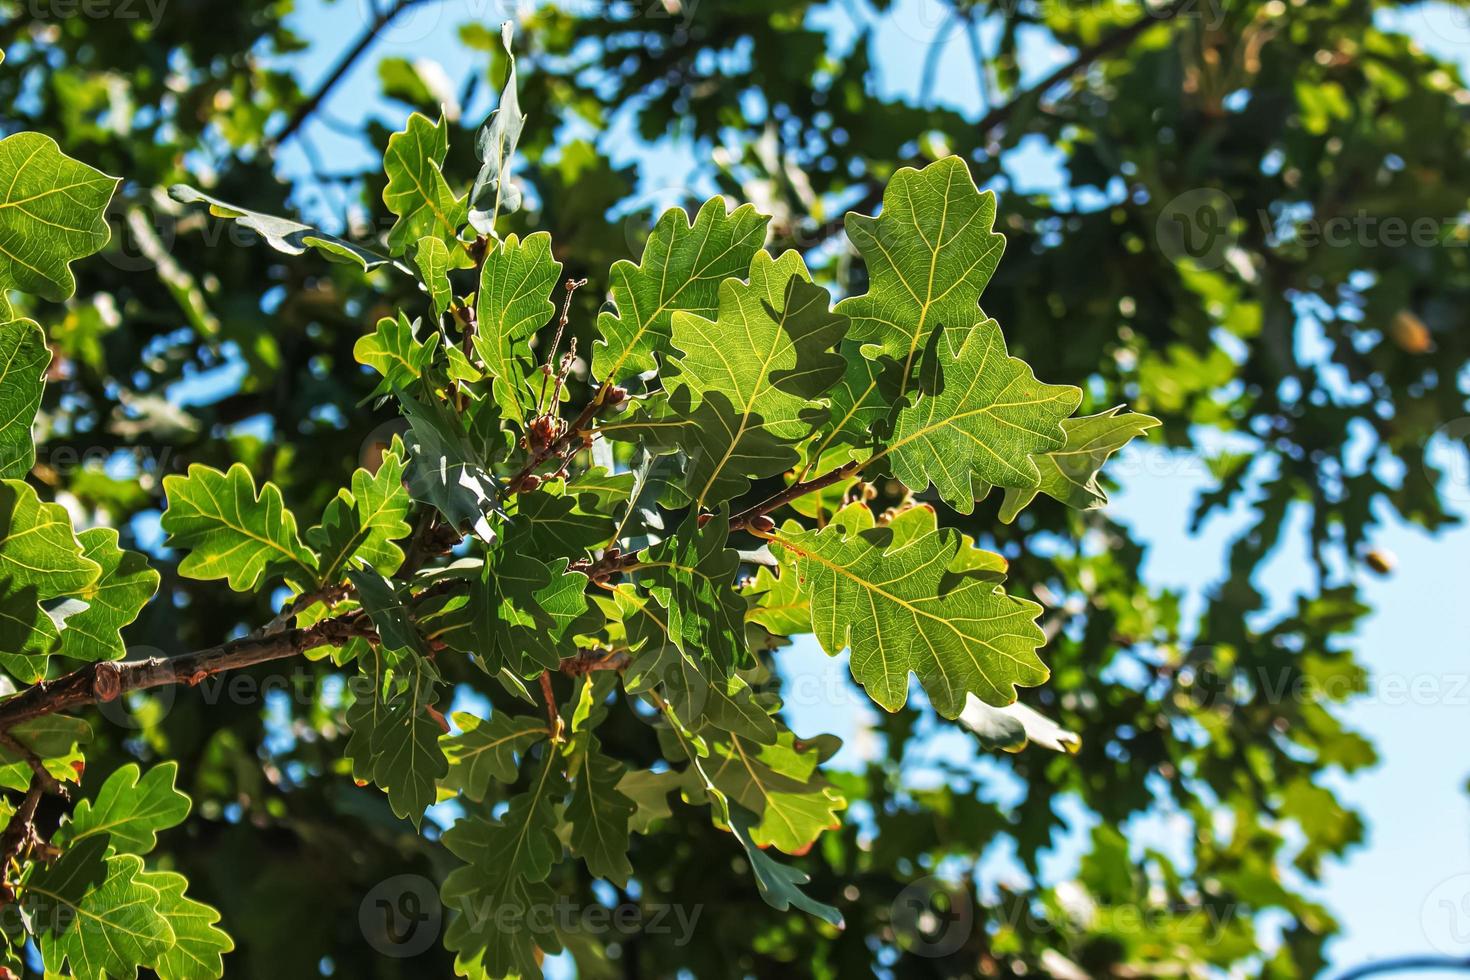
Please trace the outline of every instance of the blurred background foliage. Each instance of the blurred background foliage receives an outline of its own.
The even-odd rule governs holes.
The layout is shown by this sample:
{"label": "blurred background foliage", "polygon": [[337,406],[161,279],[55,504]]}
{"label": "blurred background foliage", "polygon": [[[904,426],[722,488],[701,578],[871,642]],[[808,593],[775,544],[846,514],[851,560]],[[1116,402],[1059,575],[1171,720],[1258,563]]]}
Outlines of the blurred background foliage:
{"label": "blurred background foliage", "polygon": [[[156,529],[163,473],[240,460],[279,484],[298,513],[317,513],[393,420],[359,403],[375,382],[352,358],[352,343],[395,304],[415,302],[405,280],[236,244],[231,227],[171,202],[162,189],[181,180],[262,212],[298,214],[361,241],[385,231],[377,157],[409,108],[451,111],[450,175],[473,175],[472,138],[507,70],[495,24],[509,14],[519,21],[525,229],[549,229],[568,275],[591,278],[572,311],[584,353],[613,260],[637,253],[655,199],[720,191],[774,214],[772,247],[799,246],[818,277],[844,294],[865,288],[840,228],[845,209],[871,210],[895,169],[955,153],[998,194],[1007,251],[984,305],[1042,379],[1085,385],[1084,413],[1124,402],[1164,420],[1153,438],[1204,462],[1213,478],[1193,520],[1238,507],[1249,517],[1229,548],[1228,572],[1199,611],[1140,579],[1143,546],[1103,511],[1076,513],[1048,501],[1001,525],[996,494],[959,523],[1010,559],[1012,583],[1046,603],[1052,681],[1025,699],[1084,737],[1076,756],[1028,750],[998,762],[1020,789],[999,802],[965,765],[916,785],[904,760],[933,724],[921,700],[873,722],[869,750],[836,780],[854,808],[799,864],[846,917],[846,931],[765,907],[733,849],[692,809],[635,843],[634,866],[661,868],[620,893],[571,874],[555,884],[576,903],[703,906],[693,943],[655,932],[566,936],[579,976],[1090,976],[1317,975],[1336,925],[1331,910],[1308,898],[1325,862],[1361,840],[1362,821],[1336,801],[1321,777],[1372,764],[1374,747],[1339,722],[1333,703],[1365,688],[1351,634],[1366,610],[1356,585],[1385,519],[1436,529],[1451,520],[1424,449],[1432,434],[1466,415],[1468,95],[1459,73],[1378,24],[1388,0],[1204,0],[1176,3],[921,0],[890,11],[888,0],[677,0],[501,6],[408,0],[339,0],[325,9],[329,30],[297,33],[292,0],[103,0],[80,6],[0,0],[0,130],[47,132],[70,154],[121,178],[108,252],[79,266],[74,300],[27,307],[56,345],[33,481],[88,523],[121,527],[125,545],[158,554],[164,589],[127,636],[135,656],[203,647],[270,619],[272,595],[236,595],[172,575]],[[439,874],[443,849],[392,816],[382,795],[357,790],[342,763],[342,693],[329,665],[302,663],[270,698],[221,686],[143,697],[99,727],[88,784],[130,759],[177,758],[199,816],[162,845],[236,935],[231,977],[447,977],[450,961],[436,944],[414,958],[385,957],[364,941],[358,905],[375,884],[398,873]],[[434,51],[379,62],[375,93],[345,82],[381,35],[414,17],[456,24],[464,77],[449,79]],[[1285,614],[1269,611],[1255,574],[1286,533],[1307,533],[1317,584]],[[1206,258],[1194,262],[1166,243],[1181,194],[1217,191]],[[897,921],[913,896],[974,919],[940,950]],[[1183,821],[1183,854],[1133,848],[1118,827],[1148,811]],[[1077,868],[1045,875],[1045,857],[1078,806],[1099,820]],[[1036,191],[1005,160],[1036,143],[1059,154],[1061,185]],[[652,754],[646,729],[602,732],[612,755]],[[1386,218],[1431,220],[1432,241],[1406,243],[1381,232]],[[1315,248],[1309,231],[1336,216],[1359,221],[1344,242]],[[1008,853],[1026,874],[981,888],[984,858]],[[1068,53],[1055,74],[1027,72],[1025,51],[1041,43]],[[916,94],[882,84],[883,61],[920,65]],[[897,20],[899,47],[881,52],[874,24]],[[356,100],[375,108],[345,122],[328,107]],[[968,62],[957,77],[921,35]],[[1288,508],[1305,506],[1311,520],[1288,532]],[[292,70],[305,51],[325,70]]]}

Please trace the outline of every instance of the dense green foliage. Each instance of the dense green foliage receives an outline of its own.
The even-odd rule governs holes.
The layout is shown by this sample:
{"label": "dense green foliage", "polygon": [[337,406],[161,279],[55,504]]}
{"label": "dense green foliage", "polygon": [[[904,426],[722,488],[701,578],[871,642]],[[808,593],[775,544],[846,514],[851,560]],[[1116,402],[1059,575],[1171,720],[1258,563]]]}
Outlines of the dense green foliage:
{"label": "dense green foliage", "polygon": [[[534,971],[540,951],[569,949],[583,975],[859,974],[1194,971],[1216,964],[1284,978],[1317,973],[1333,920],[1296,885],[1362,833],[1316,778],[1374,758],[1321,699],[1282,699],[1305,682],[1346,695],[1364,680],[1340,639],[1364,611],[1348,571],[1386,511],[1434,528],[1447,519],[1422,452],[1431,432],[1463,414],[1465,248],[1394,245],[1366,234],[1326,249],[1304,232],[1344,210],[1450,222],[1463,206],[1465,89],[1455,74],[1372,22],[1382,4],[1237,2],[1145,23],[1131,6],[973,5],[940,8],[947,37],[998,24],[999,45],[978,52],[986,118],[883,94],[866,35],[834,49],[798,5],[699,3],[671,19],[631,9],[585,18],[548,6],[527,17],[518,72],[483,25],[461,32],[517,101],[479,133],[439,113],[442,96],[410,62],[383,62],[383,91],[413,110],[362,130],[383,168],[303,178],[299,188],[347,194],[382,225],[318,228],[294,218],[263,145],[305,140],[315,104],[264,57],[295,48],[282,4],[176,5],[156,21],[19,14],[0,28],[0,98],[14,108],[0,154],[12,190],[0,212],[4,329],[0,665],[21,691],[0,706],[9,818],[7,880],[25,917],[2,922],[13,943],[30,933],[47,968],[83,975],[393,975]],[[1103,511],[1102,463],[1152,421],[1156,437],[1199,454],[1217,481],[1197,520],[1242,500],[1250,516],[1223,580],[1197,618],[1139,580],[1140,546]],[[789,732],[782,711],[781,638],[809,630],[830,654],[849,648],[851,675],[876,704],[878,745],[859,771],[821,770],[837,745]],[[638,175],[608,159],[615,118],[643,135],[734,147],[700,175],[730,197],[621,220]],[[1023,789],[1004,805],[960,765],[941,786],[910,782],[905,751],[938,725],[960,715],[989,747],[1054,744],[996,757]],[[444,942],[385,957],[358,913],[377,883],[411,871],[441,887]],[[1269,617],[1252,576],[1294,515],[1304,516],[1321,586],[1286,616]],[[1200,187],[1221,190],[1236,212],[1221,262],[1191,261],[1159,239],[1173,200]],[[1037,871],[1068,798],[1102,819],[1074,882],[1096,914],[1083,918]],[[1088,69],[1038,93],[1020,87],[1016,49],[1033,29],[1089,52]],[[906,885],[942,875],[973,922],[945,946],[904,920]],[[557,903],[639,908],[639,929],[487,922],[482,909]],[[1064,151],[1068,196],[1018,192],[1000,159],[1032,133]],[[1129,852],[1128,819],[1163,807],[1190,824],[1188,861]],[[967,877],[995,845],[1009,845],[1031,882],[984,893]],[[279,699],[208,674],[225,657],[262,679],[307,657]],[[96,667],[152,654],[183,657],[198,674]],[[669,908],[702,910],[693,943],[654,923]],[[1268,946],[1254,922],[1267,909],[1283,916],[1282,942]],[[53,715],[30,706],[76,693]]]}

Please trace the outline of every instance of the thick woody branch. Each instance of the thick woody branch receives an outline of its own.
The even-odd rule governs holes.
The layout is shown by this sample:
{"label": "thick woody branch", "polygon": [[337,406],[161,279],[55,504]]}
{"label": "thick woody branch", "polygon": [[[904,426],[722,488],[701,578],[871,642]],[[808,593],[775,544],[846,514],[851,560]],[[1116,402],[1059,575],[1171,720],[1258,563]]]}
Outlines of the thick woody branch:
{"label": "thick woody branch", "polygon": [[341,644],[354,637],[371,637],[375,634],[361,613],[325,620],[308,628],[293,628],[266,635],[252,635],[177,657],[94,663],[51,681],[43,681],[0,703],[0,733],[29,719],[97,703],[110,702],[131,691],[178,684],[195,685],[212,675],[294,656],[317,646]]}

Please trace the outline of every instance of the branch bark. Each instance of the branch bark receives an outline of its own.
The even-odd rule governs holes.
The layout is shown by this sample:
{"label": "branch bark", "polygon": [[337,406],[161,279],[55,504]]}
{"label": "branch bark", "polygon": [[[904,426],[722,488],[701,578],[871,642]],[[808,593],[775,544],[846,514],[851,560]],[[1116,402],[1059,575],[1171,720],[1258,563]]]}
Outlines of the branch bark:
{"label": "branch bark", "polygon": [[318,646],[340,644],[353,637],[375,637],[375,633],[360,612],[354,612],[303,628],[294,628],[267,635],[252,635],[175,657],[90,664],[54,680],[40,682],[0,703],[0,732],[8,732],[14,725],[40,716],[97,703],[110,702],[130,691],[177,684],[195,685],[214,674],[290,657]]}

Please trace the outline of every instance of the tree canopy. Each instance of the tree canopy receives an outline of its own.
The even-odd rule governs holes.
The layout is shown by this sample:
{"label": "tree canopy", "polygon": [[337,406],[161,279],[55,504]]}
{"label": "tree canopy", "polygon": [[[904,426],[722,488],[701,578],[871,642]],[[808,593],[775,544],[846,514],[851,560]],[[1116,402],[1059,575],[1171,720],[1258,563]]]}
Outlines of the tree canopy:
{"label": "tree canopy", "polygon": [[[170,4],[157,16],[56,16],[25,6],[0,26],[2,102],[0,485],[0,721],[9,965],[85,977],[536,975],[545,956],[566,950],[581,975],[1129,975],[1234,968],[1270,977],[1315,976],[1336,923],[1311,892],[1324,862],[1362,840],[1363,825],[1321,782],[1376,758],[1325,698],[1282,697],[1304,684],[1343,699],[1367,683],[1350,641],[1365,611],[1353,574],[1387,515],[1433,529],[1451,520],[1424,445],[1464,410],[1466,91],[1460,76],[1378,22],[1393,2],[925,5],[972,58],[979,113],[943,99],[925,62],[916,95],[885,89],[877,47],[888,4],[538,5],[510,35],[470,20],[456,32],[477,63],[459,92],[423,61],[382,60],[376,81],[387,108],[349,133],[379,165],[344,171],[312,149],[351,68],[400,19],[445,5],[397,0],[358,24],[328,74],[306,88],[280,62],[302,46],[282,3]],[[1225,576],[1198,612],[1139,577],[1144,547],[1107,513],[1108,458],[1138,437],[1199,456],[1215,478],[1193,521],[1244,507]],[[830,767],[837,740],[788,727],[788,637],[811,633],[874,704],[873,744],[855,766]],[[1003,802],[959,764],[937,785],[910,780],[911,749],[959,718],[1021,792]],[[1317,586],[1284,615],[1269,612],[1255,575],[1302,512]],[[699,163],[685,207],[648,208],[637,143],[688,148]],[[1040,871],[1073,803],[1099,819],[1075,876],[1061,887]],[[1128,821],[1163,810],[1188,823],[1185,858],[1129,848]],[[1061,152],[1062,189],[1018,188],[1012,151],[1035,139]],[[1022,48],[1041,36],[1071,53],[1041,78],[1024,70]],[[1011,852],[1028,881],[981,887],[982,858]],[[291,150],[309,165],[289,182],[276,165]],[[1321,248],[1333,220],[1357,230]]]}

